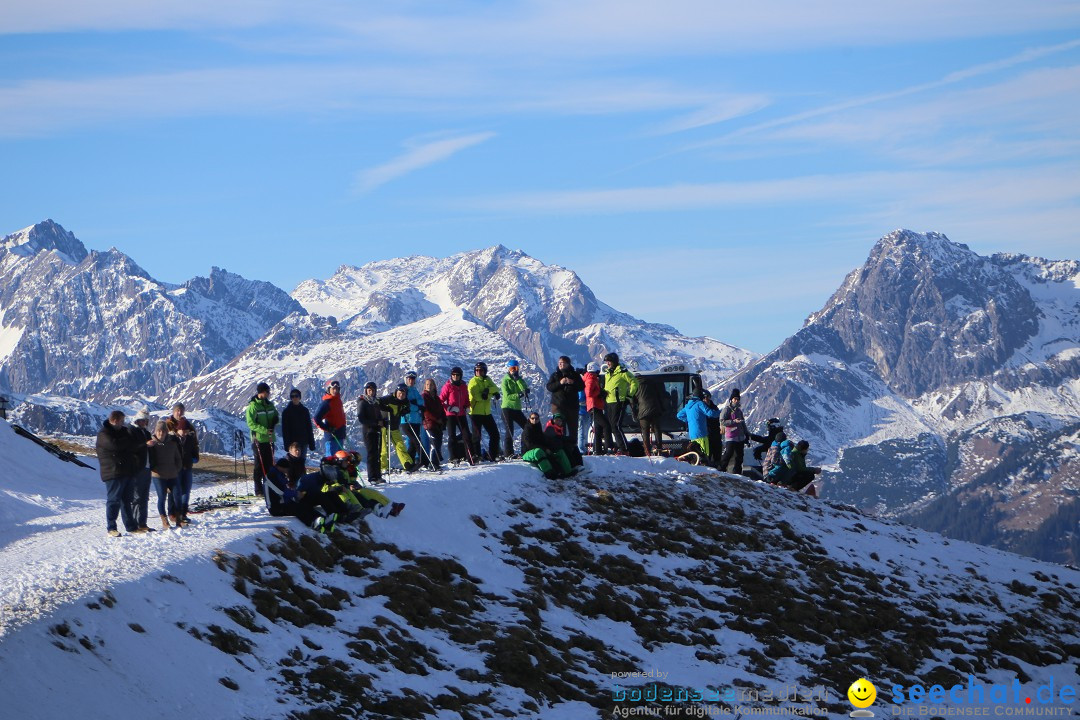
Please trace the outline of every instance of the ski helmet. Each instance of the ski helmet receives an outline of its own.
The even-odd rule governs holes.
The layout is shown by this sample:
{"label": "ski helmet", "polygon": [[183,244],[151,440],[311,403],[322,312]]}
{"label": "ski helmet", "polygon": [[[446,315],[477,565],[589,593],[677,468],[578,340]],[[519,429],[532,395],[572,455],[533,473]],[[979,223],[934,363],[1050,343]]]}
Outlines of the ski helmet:
{"label": "ski helmet", "polygon": [[368,381],[364,386],[365,391],[369,389],[376,390],[377,390],[377,386],[375,382],[371,381]]}
{"label": "ski helmet", "polygon": [[331,388],[336,387],[340,389],[340,385],[339,381],[331,379],[326,382],[326,389],[328,392]]}
{"label": "ski helmet", "polygon": [[456,366],[451,368],[450,374],[451,376],[455,375],[462,376],[463,372],[462,368]]}
{"label": "ski helmet", "polygon": [[590,373],[599,373],[599,367],[597,363],[593,362],[589,362],[586,367],[586,371]]}
{"label": "ski helmet", "polygon": [[488,369],[486,363],[482,362],[477,362],[474,367],[474,372],[481,372],[486,373]]}
{"label": "ski helmet", "polygon": [[404,374],[405,379],[410,379],[408,378],[416,379],[418,374],[414,371],[409,371]]}
{"label": "ski helmet", "polygon": [[403,392],[408,393],[408,386],[403,383],[399,383],[395,388],[395,392]]}
{"label": "ski helmet", "polygon": [[349,459],[349,453],[343,449],[338,451],[334,454],[334,458],[339,461]]}
{"label": "ski helmet", "polygon": [[602,358],[606,362],[610,362],[614,364],[619,364],[619,356],[614,352],[609,352]]}
{"label": "ski helmet", "polygon": [[700,399],[705,400],[711,400],[712,396],[710,391],[707,389],[702,389],[700,392]]}
{"label": "ski helmet", "polygon": [[256,390],[257,394],[262,393],[270,393],[270,386],[264,382],[260,382],[257,386]]}
{"label": "ski helmet", "polygon": [[519,364],[517,360],[516,359],[512,359],[508,361],[507,360],[506,367],[509,368],[518,368]]}

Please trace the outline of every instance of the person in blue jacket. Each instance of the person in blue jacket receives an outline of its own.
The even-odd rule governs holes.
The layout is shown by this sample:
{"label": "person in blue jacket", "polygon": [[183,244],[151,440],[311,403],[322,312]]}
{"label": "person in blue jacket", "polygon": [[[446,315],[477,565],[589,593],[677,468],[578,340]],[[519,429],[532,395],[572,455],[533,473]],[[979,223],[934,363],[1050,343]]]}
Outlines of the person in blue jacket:
{"label": "person in blue jacket", "polygon": [[406,415],[402,417],[401,428],[413,464],[418,467],[429,464],[430,448],[427,436],[422,430],[424,400],[421,392],[417,385],[417,373],[413,371],[408,371],[403,378],[407,388],[406,399],[408,403],[408,410]]}
{"label": "person in blue jacket", "polygon": [[699,397],[689,397],[683,408],[678,411],[677,418],[681,421],[687,423],[691,441],[699,447],[698,453],[704,458],[710,458],[707,418],[718,418],[721,410],[703,401],[711,398],[711,394],[708,390],[702,389]]}

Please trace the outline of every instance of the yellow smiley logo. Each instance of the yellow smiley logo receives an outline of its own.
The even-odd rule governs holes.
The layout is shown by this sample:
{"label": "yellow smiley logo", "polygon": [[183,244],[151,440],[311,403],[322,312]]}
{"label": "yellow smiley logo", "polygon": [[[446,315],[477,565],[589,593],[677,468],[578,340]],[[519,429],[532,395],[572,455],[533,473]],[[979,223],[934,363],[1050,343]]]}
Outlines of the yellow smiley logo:
{"label": "yellow smiley logo", "polygon": [[857,708],[866,708],[873,704],[876,698],[876,687],[865,678],[859,678],[849,687],[847,695],[851,704]]}

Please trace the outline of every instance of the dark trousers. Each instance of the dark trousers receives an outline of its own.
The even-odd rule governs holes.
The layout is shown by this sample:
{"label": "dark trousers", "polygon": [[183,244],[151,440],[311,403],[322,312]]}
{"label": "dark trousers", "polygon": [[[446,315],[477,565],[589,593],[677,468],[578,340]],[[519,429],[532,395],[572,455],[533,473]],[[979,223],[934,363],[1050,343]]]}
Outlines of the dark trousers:
{"label": "dark trousers", "polygon": [[576,448],[579,425],[580,424],[579,407],[575,406],[571,412],[564,413],[564,421],[566,425],[565,437],[569,444],[573,444]]}
{"label": "dark trousers", "polygon": [[151,485],[151,471],[147,468],[143,468],[137,472],[133,482],[134,490],[132,504],[132,511],[133,519],[137,527],[147,527],[148,519],[148,510],[149,492]]}
{"label": "dark trousers", "polygon": [[646,455],[660,454],[662,447],[662,435],[660,427],[660,415],[649,417],[643,417],[638,419],[643,443],[645,448]]}
{"label": "dark trousers", "polygon": [[273,450],[273,444],[269,442],[261,442],[255,441],[253,445],[254,460],[253,467],[253,477],[255,494],[259,496],[263,496],[263,480],[266,475],[265,469],[273,467],[274,463]]}
{"label": "dark trousers", "polygon": [[310,527],[321,514],[318,510],[319,506],[327,513],[337,513],[341,516],[347,515],[349,509],[337,494],[318,491],[306,492],[297,502],[295,512],[297,518]]}
{"label": "dark trousers", "polygon": [[499,455],[499,431],[493,415],[472,415],[473,443],[474,458],[481,458],[482,431],[488,434],[488,456],[491,461],[495,461]]}
{"label": "dark trousers", "polygon": [[159,515],[171,516],[175,517],[177,515],[176,496],[176,478],[162,478],[154,476],[152,479],[158,497],[157,506]]}
{"label": "dark trousers", "polygon": [[514,455],[514,424],[523,429],[527,427],[527,421],[523,412],[519,409],[505,408],[502,408],[502,415],[504,422],[505,431],[504,442],[504,455],[508,457]]}
{"label": "dark trousers", "polygon": [[610,426],[614,444],[621,452],[625,453],[627,449],[626,439],[623,431],[621,427],[621,423],[626,403],[624,402],[615,402],[606,404],[605,412]]}
{"label": "dark trousers", "polygon": [[720,461],[720,470],[724,472],[729,472],[728,467],[730,462],[734,464],[730,472],[734,474],[741,474],[743,461],[745,441],[728,441],[724,443],[723,454]]}
{"label": "dark trousers", "polygon": [[440,426],[425,430],[430,440],[430,460],[432,468],[436,470],[440,468],[442,461],[442,453],[444,428]]}
{"label": "dark trousers", "polygon": [[447,422],[449,449],[449,456],[450,460],[463,459],[458,457],[455,450],[459,441],[464,449],[465,457],[473,464],[475,460],[471,449],[472,445],[472,435],[469,429],[467,416],[460,416],[448,415]]}
{"label": "dark trousers", "polygon": [[366,455],[367,475],[368,482],[381,482],[381,463],[382,441],[382,432],[380,428],[365,426],[363,430],[364,442]]}
{"label": "dark trousers", "polygon": [[809,470],[805,470],[794,473],[791,478],[783,483],[786,486],[797,491],[801,490],[811,483],[815,477],[815,473]]}
{"label": "dark trousers", "polygon": [[[177,515],[187,516],[191,489],[193,484],[193,469],[181,469],[176,480],[177,484]],[[272,459],[272,445],[271,447],[271,461]]]}
{"label": "dark trousers", "polygon": [[607,450],[613,449],[613,442],[610,423],[603,408],[597,408],[591,411],[594,432],[593,451],[593,455],[604,455]]}
{"label": "dark trousers", "polygon": [[129,475],[113,478],[105,482],[107,495],[106,504],[106,512],[107,530],[117,530],[117,519],[119,515],[128,533],[138,528],[131,511],[134,492],[134,477]]}
{"label": "dark trousers", "polygon": [[708,418],[707,423],[709,446],[709,463],[715,467],[719,467],[724,448],[723,435],[723,431],[718,420]]}

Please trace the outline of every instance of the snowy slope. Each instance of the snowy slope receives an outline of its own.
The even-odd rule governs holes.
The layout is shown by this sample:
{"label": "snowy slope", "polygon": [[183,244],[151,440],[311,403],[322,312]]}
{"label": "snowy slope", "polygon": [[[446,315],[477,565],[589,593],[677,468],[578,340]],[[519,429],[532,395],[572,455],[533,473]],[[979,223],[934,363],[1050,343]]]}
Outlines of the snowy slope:
{"label": "snowy slope", "polygon": [[[329,539],[255,508],[206,514],[184,531],[109,539],[104,534],[102,486],[93,472],[67,466],[19,439],[0,420],[0,570],[5,578],[0,603],[0,684],[5,716],[51,718],[124,714],[164,718],[477,717],[598,718],[633,709],[626,692],[698,691],[736,699],[682,709],[750,714],[750,707],[812,708],[836,718],[847,714],[846,687],[862,675],[878,685],[876,711],[888,714],[890,685],[1017,682],[1030,697],[1042,684],[1077,686],[1079,572],[863,517],[849,509],[667,460],[589,458],[589,476],[552,484],[524,465],[504,464],[413,476],[386,489],[408,507],[398,519],[368,520]],[[814,701],[764,700],[794,684],[815,693]]]}

